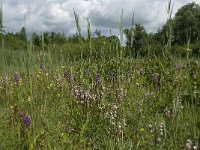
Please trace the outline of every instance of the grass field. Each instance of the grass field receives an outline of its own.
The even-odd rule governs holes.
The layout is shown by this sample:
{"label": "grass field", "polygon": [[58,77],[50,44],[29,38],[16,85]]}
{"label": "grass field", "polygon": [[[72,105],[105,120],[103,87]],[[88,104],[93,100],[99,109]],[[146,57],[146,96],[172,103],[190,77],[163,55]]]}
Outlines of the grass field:
{"label": "grass field", "polygon": [[199,62],[196,60],[180,60],[169,58],[145,58],[141,59],[127,58],[113,58],[108,60],[104,59],[89,61],[85,60],[75,61],[66,61],[62,59],[54,59],[54,55],[46,52],[17,51],[1,50],[0,91],[0,137],[1,141],[0,145],[0,149],[104,149],[187,149],[199,147],[200,138],[200,73]]}

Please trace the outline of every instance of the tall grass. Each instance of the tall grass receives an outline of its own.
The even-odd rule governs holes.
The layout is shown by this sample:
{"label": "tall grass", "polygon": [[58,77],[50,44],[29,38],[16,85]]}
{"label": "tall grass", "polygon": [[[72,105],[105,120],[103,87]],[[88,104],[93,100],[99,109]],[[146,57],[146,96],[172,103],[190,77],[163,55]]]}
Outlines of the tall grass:
{"label": "tall grass", "polygon": [[2,1],[0,1],[0,31],[1,45],[1,49],[4,49],[4,39],[3,32],[4,34],[3,20],[3,14]]}

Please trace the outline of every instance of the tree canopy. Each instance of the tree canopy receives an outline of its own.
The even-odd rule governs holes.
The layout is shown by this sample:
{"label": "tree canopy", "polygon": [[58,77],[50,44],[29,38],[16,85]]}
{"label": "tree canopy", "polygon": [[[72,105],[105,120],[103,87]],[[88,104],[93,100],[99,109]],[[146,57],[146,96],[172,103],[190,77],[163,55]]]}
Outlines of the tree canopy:
{"label": "tree canopy", "polygon": [[126,29],[124,29],[124,35],[125,33],[127,40],[126,38],[126,43],[127,47],[131,49],[132,52],[131,53],[136,57],[140,49],[147,44],[147,41],[148,35],[144,27],[140,24],[136,24],[134,28]]}
{"label": "tree canopy", "polygon": [[174,21],[174,39],[176,43],[180,44],[187,43],[188,39],[192,43],[196,42],[199,38],[200,34],[200,6],[197,4],[193,2],[186,5],[179,9],[177,13],[175,14]]}

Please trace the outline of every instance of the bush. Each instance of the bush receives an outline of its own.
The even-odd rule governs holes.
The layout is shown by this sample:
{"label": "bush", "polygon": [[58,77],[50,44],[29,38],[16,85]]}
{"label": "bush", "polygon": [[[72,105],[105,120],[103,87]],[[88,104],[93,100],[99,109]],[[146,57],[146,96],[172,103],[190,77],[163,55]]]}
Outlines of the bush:
{"label": "bush", "polygon": [[187,56],[187,50],[186,46],[183,46],[175,44],[175,45],[172,46],[171,53],[175,56],[181,58],[179,57],[184,58]]}
{"label": "bush", "polygon": [[192,56],[197,57],[199,57],[200,55],[200,41],[196,42],[198,43],[193,44],[192,43],[190,47],[192,50]]}

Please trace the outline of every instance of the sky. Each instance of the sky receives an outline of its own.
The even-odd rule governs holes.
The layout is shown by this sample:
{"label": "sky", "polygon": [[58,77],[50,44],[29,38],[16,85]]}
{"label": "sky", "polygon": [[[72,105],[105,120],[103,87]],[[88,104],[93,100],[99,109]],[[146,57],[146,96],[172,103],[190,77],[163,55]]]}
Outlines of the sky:
{"label": "sky", "polygon": [[[62,32],[67,35],[71,35],[77,32],[74,16],[74,9],[79,16],[82,34],[86,34],[87,30],[87,18],[89,18],[91,23],[91,30],[93,33],[96,29],[101,30],[102,34],[108,35],[110,31],[114,34],[119,34],[118,24],[121,13],[123,8],[123,27],[125,28],[130,27],[131,23],[131,19],[134,11],[134,19],[135,23],[139,23],[145,26],[146,30],[149,32],[156,32],[166,22],[167,16],[166,9],[168,4],[168,0],[3,0],[2,4],[3,8],[3,20],[5,28],[7,32],[16,32],[20,30],[22,26],[26,25],[28,32],[35,32],[39,33],[42,31],[50,31]],[[173,6],[173,14],[175,14],[179,8],[186,4],[190,2],[195,2],[200,4],[200,0],[172,0]]]}

